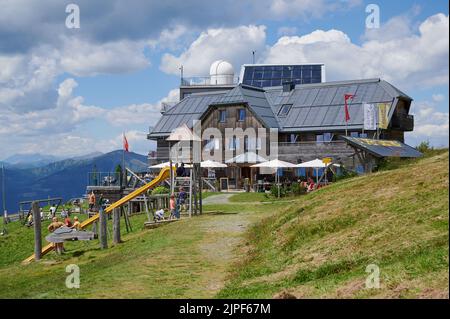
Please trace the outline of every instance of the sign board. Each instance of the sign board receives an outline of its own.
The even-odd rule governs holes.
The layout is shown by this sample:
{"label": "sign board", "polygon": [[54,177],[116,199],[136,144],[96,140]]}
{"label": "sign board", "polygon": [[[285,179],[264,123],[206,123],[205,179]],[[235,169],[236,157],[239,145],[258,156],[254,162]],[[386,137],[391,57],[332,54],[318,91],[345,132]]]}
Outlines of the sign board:
{"label": "sign board", "polygon": [[208,168],[208,178],[216,178],[215,170],[210,168]]}
{"label": "sign board", "polygon": [[376,106],[373,104],[369,104],[365,103],[363,106],[364,124],[364,130],[376,130]]}
{"label": "sign board", "polygon": [[390,108],[390,103],[378,103],[378,127],[381,129],[387,129],[388,127],[389,122],[388,120],[388,116]]}
{"label": "sign board", "polygon": [[220,179],[220,190],[227,190],[228,192],[228,178],[224,177],[223,177],[221,178]]}

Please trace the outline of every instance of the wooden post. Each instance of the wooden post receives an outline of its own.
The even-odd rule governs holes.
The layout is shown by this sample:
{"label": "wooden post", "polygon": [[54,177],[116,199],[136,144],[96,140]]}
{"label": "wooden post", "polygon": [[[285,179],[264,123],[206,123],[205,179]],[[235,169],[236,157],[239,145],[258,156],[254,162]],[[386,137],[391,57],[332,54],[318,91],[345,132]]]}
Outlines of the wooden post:
{"label": "wooden post", "polygon": [[94,236],[98,236],[98,226],[97,228],[98,222],[96,222],[98,221],[94,222],[92,227],[92,231],[94,234]]}
{"label": "wooden post", "polygon": [[123,215],[125,223],[127,233],[129,233],[130,232],[128,224],[126,215],[125,210],[122,205],[120,208],[120,210],[122,215]]}
{"label": "wooden post", "polygon": [[113,211],[113,243],[116,244],[121,243],[120,224],[120,210],[117,208],[116,207]]}
{"label": "wooden post", "polygon": [[197,193],[197,173],[196,168],[194,163],[192,170],[193,170],[193,187],[194,205],[194,214],[196,215],[198,214],[198,210]]}
{"label": "wooden post", "polygon": [[32,203],[33,223],[34,227],[34,231],[35,247],[34,245],[35,260],[38,261],[41,259],[42,249],[41,227],[41,222],[39,205],[37,201]]}
{"label": "wooden post", "polygon": [[100,245],[101,249],[107,249],[107,220],[106,215],[103,209],[100,209],[99,214],[99,225],[100,223],[99,231],[100,229],[99,233]]}

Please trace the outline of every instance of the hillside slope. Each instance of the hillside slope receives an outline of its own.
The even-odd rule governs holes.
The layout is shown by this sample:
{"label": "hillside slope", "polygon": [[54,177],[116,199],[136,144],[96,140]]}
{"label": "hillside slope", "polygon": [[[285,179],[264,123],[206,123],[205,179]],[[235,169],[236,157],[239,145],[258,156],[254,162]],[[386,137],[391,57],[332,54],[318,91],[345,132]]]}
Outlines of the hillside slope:
{"label": "hillside slope", "polygon": [[[449,285],[448,236],[449,155],[446,153],[412,163],[395,170],[385,171],[362,177],[346,180],[303,197],[282,211],[261,221],[250,230],[241,252],[246,258],[235,265],[228,284],[218,296],[229,298],[268,297],[288,293],[300,298],[448,298]],[[378,265],[380,272],[380,289],[367,289],[365,285],[367,276],[366,267],[371,264]]]}

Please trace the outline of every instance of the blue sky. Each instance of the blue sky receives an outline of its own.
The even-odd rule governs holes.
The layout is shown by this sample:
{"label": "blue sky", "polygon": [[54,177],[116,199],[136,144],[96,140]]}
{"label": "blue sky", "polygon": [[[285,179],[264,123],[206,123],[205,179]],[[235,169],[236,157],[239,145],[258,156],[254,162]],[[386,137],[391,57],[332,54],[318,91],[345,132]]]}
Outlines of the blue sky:
{"label": "blue sky", "polygon": [[[178,68],[181,63],[187,75],[207,75],[211,63],[219,58],[230,61],[238,74],[241,64],[251,62],[251,51],[256,50],[257,62],[325,62],[328,81],[381,76],[414,98],[413,112],[416,119],[416,131],[407,134],[407,142],[413,146],[426,139],[436,146],[448,146],[448,1],[440,0],[435,1],[285,0],[266,0],[243,3],[239,1],[121,1],[117,0],[71,1],[80,7],[80,29],[67,29],[64,24],[66,18],[65,3],[51,0],[12,2],[0,0],[0,89],[0,142],[3,152],[0,159],[16,153],[43,153],[65,156],[79,155],[95,151],[105,152],[121,147],[121,132],[126,131],[132,150],[143,154],[155,146],[144,138],[148,128],[158,120],[161,101],[174,101],[179,80]],[[366,6],[373,3],[380,7],[380,29],[366,29]]]}

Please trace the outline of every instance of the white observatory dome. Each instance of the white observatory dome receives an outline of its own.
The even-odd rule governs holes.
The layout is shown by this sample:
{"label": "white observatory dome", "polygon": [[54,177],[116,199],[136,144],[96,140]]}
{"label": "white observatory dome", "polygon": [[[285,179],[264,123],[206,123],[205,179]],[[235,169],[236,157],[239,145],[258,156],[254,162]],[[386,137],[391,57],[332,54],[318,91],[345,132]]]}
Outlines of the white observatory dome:
{"label": "white observatory dome", "polygon": [[210,84],[212,85],[216,85],[233,84],[234,75],[234,71],[233,67],[229,62],[222,60],[217,60],[211,64],[210,71]]}

